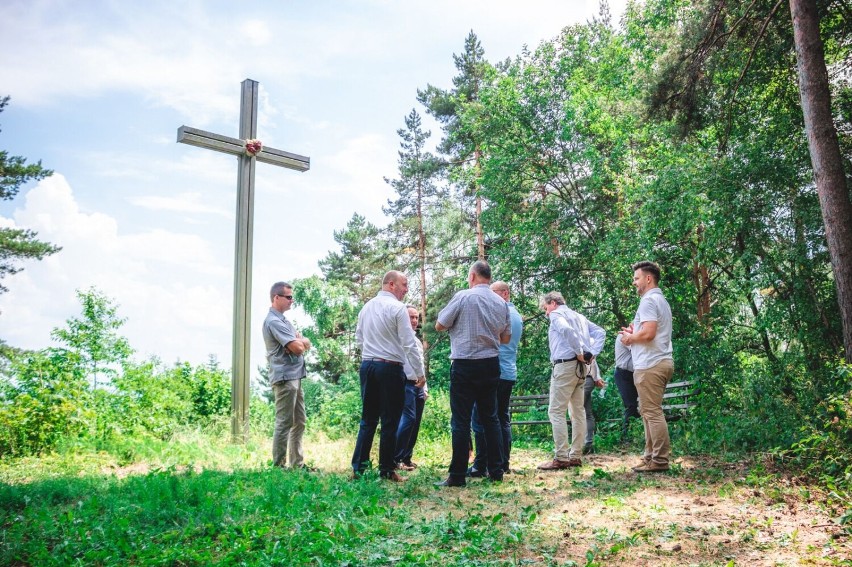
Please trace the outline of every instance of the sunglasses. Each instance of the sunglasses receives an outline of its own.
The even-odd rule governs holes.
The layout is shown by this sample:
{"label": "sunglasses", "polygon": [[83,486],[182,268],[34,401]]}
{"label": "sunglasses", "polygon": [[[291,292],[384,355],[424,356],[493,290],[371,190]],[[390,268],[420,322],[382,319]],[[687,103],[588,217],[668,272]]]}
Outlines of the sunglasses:
{"label": "sunglasses", "polygon": [[286,298],[287,299],[292,301],[293,299],[293,295],[290,295],[276,294],[277,296]]}

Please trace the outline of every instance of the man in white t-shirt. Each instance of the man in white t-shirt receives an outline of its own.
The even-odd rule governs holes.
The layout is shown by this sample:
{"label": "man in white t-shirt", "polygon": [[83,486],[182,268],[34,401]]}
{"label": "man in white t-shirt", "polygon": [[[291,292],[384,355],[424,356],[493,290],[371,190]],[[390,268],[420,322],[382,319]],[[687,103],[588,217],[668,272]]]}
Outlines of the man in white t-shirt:
{"label": "man in white t-shirt", "polygon": [[670,436],[661,405],[666,386],[673,374],[674,369],[671,338],[672,332],[672,317],[671,310],[659,287],[660,269],[656,263],[644,261],[632,265],[634,271],[633,282],[641,299],[633,323],[628,327],[622,329],[621,342],[630,348],[634,369],[634,381],[639,397],[640,410],[645,432],[645,447],[642,462],[632,469],[637,472],[659,472],[668,470],[671,451]]}

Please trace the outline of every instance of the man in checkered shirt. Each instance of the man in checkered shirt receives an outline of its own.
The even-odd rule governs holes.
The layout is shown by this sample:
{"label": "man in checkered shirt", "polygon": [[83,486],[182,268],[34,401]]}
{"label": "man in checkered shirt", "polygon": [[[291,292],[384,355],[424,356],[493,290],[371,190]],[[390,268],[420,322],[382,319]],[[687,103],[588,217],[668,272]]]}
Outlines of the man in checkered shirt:
{"label": "man in checkered shirt", "polygon": [[438,486],[465,486],[471,436],[470,432],[471,414],[474,402],[477,406],[486,437],[488,477],[495,482],[503,478],[502,436],[496,410],[496,395],[500,376],[499,345],[508,343],[512,337],[508,304],[490,289],[491,269],[487,262],[480,260],[471,265],[468,275],[469,289],[457,292],[450,302],[437,316],[436,330],[449,332],[451,344],[450,403],[451,408],[452,454],[448,478]]}

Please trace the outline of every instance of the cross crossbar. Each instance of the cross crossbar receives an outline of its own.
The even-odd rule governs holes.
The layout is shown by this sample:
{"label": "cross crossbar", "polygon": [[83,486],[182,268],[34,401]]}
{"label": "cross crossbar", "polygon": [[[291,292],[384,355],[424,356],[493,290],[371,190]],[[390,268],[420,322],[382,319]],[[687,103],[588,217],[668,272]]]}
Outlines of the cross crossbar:
{"label": "cross crossbar", "polygon": [[[178,129],[177,142],[218,151],[238,156],[245,155],[244,141],[240,139],[213,133],[186,126],[182,126]],[[263,163],[267,163],[299,171],[306,171],[310,169],[310,158],[293,153],[271,148],[263,147],[261,151],[255,155],[256,160]]]}

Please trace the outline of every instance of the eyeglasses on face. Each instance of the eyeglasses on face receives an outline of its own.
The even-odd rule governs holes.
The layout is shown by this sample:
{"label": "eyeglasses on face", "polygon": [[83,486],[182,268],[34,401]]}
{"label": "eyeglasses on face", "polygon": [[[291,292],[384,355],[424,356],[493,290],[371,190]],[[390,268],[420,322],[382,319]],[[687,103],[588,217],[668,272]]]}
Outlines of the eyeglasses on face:
{"label": "eyeglasses on face", "polygon": [[275,294],[279,297],[283,297],[287,299],[292,301],[293,299],[293,295]]}

